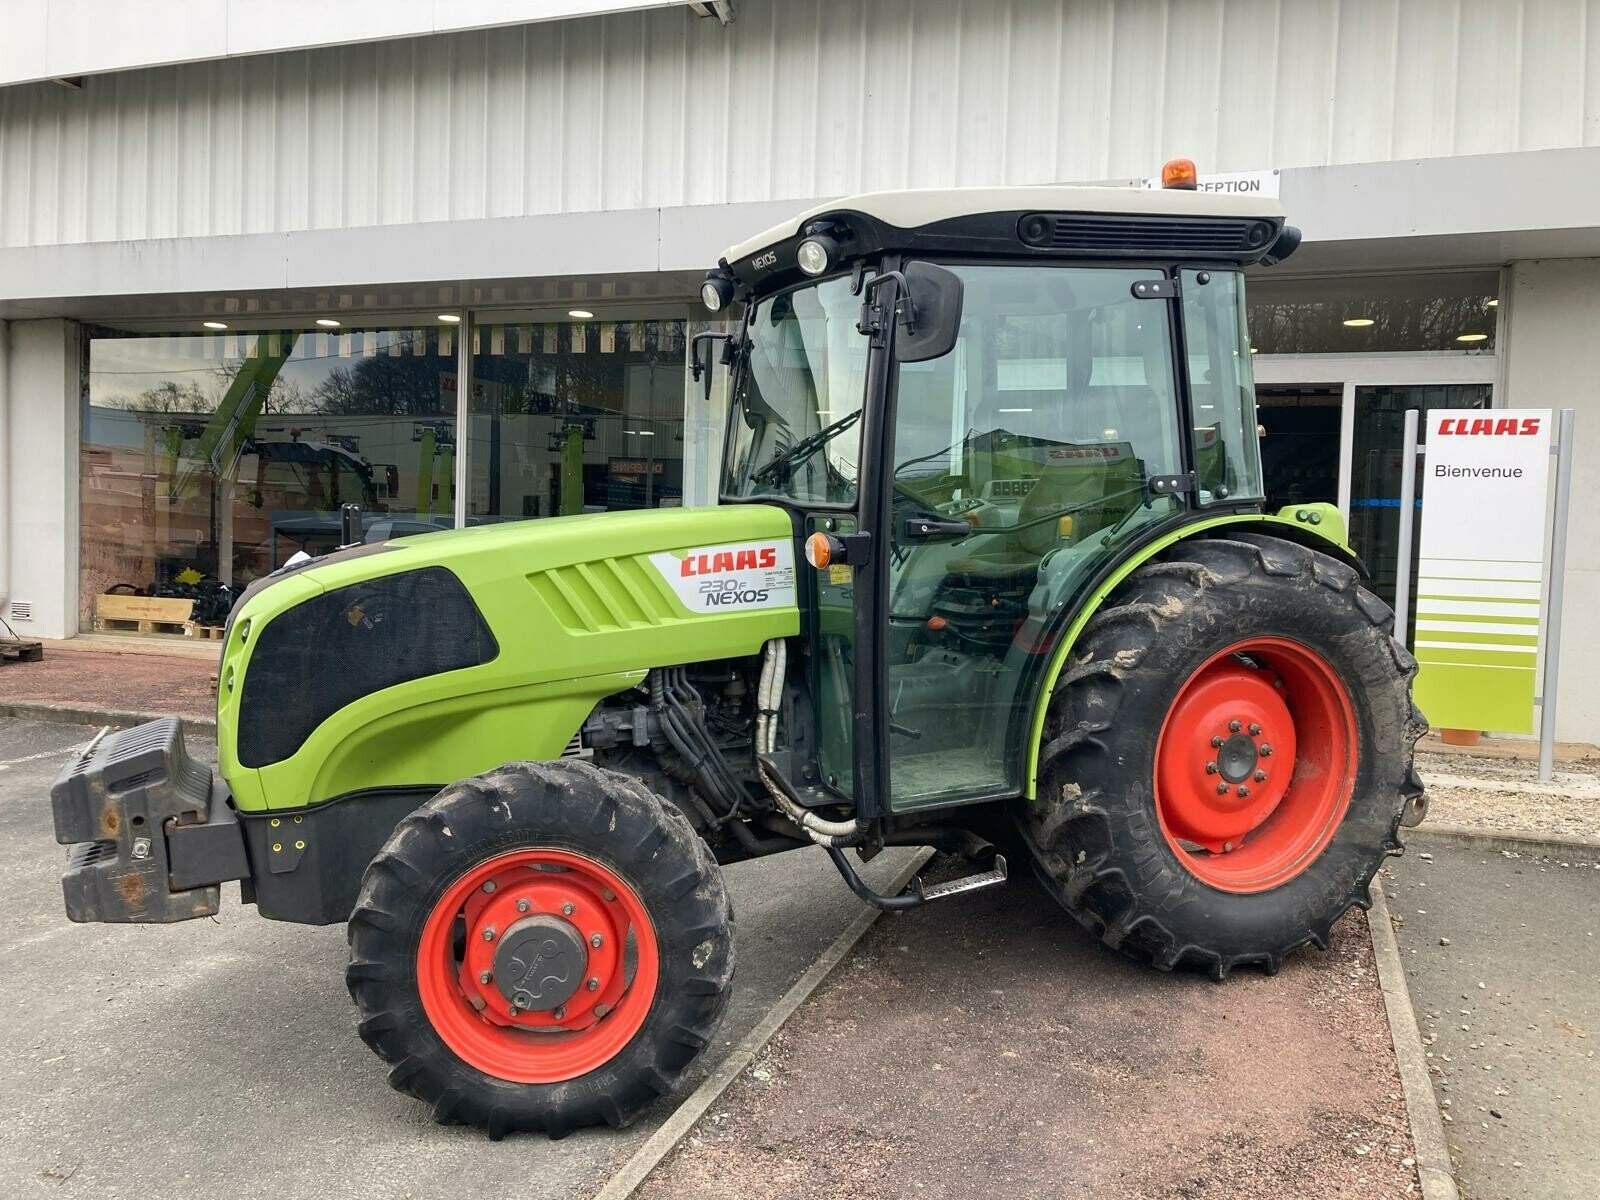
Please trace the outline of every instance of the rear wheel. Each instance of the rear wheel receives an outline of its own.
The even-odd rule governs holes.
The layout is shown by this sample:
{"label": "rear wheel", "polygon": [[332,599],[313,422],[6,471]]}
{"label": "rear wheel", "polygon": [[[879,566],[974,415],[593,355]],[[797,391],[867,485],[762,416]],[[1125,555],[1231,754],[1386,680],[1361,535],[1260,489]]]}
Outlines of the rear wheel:
{"label": "rear wheel", "polygon": [[1203,967],[1220,980],[1236,964],[1253,962],[1275,972],[1285,954],[1309,942],[1325,947],[1331,926],[1351,905],[1367,906],[1367,886],[1386,853],[1399,850],[1398,825],[1407,801],[1422,791],[1412,768],[1412,744],[1427,727],[1409,699],[1415,660],[1389,635],[1393,615],[1383,602],[1360,586],[1354,570],[1322,554],[1275,538],[1238,534],[1235,539],[1186,541],[1135,574],[1085,629],[1051,702],[1036,797],[1020,820],[1040,875],[1065,906],[1109,944],[1168,969],[1183,963]]}
{"label": "rear wheel", "polygon": [[361,1036],[391,1066],[390,1083],[432,1105],[436,1119],[482,1125],[496,1138],[512,1130],[543,1130],[558,1136],[575,1127],[605,1122],[619,1127],[673,1087],[707,1041],[729,997],[733,965],[732,918],[718,867],[681,813],[630,778],[577,762],[513,764],[449,788],[402,822],[369,867],[350,924],[349,988],[362,1014]]}

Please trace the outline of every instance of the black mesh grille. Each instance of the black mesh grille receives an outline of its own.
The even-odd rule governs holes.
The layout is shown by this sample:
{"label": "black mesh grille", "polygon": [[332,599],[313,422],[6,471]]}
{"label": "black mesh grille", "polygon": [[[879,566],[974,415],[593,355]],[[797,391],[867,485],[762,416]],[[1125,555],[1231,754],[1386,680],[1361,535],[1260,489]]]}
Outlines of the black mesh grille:
{"label": "black mesh grille", "polygon": [[1082,214],[1031,214],[1018,224],[1023,242],[1042,248],[1083,251],[1087,253],[1168,254],[1202,255],[1208,253],[1228,256],[1261,250],[1275,233],[1271,222],[1249,218],[1179,218]]}
{"label": "black mesh grille", "polygon": [[264,626],[244,679],[238,740],[239,761],[246,767],[263,767],[293,755],[322,721],[350,702],[381,689],[420,678],[489,662],[498,654],[498,644],[469,594],[454,574],[444,568],[430,567],[336,589],[287,611]]}

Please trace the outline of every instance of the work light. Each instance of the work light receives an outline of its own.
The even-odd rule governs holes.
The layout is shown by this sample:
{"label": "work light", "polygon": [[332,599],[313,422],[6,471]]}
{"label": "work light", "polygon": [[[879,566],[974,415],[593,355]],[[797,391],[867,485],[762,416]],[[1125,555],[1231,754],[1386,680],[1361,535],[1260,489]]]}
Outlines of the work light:
{"label": "work light", "polygon": [[797,264],[802,272],[810,276],[820,276],[829,269],[837,250],[837,245],[832,239],[821,236],[815,236],[806,239],[799,245],[796,256]]}

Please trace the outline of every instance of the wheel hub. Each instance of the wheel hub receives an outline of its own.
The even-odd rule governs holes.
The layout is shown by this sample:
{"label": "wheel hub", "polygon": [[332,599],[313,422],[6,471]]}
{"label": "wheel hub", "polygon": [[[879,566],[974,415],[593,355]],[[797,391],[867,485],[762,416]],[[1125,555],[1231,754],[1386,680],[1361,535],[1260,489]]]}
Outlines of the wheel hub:
{"label": "wheel hub", "polygon": [[541,914],[517,921],[499,940],[493,959],[493,981],[513,1009],[532,1012],[548,1012],[566,1003],[582,986],[588,961],[587,942],[570,922],[552,915]]}
{"label": "wheel hub", "polygon": [[1217,762],[1222,780],[1235,785],[1246,782],[1255,772],[1259,757],[1256,743],[1249,734],[1235,733],[1226,739],[1217,756]]}

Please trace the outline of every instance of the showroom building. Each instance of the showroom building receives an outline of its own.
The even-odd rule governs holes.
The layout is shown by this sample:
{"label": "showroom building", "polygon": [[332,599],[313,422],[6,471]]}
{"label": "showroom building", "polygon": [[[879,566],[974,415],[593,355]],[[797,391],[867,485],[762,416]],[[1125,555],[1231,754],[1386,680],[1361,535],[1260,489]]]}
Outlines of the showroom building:
{"label": "showroom building", "polygon": [[1336,499],[1382,592],[1394,589],[1402,422],[1407,408],[1574,407],[1578,414],[1558,736],[1600,743],[1600,634],[1582,615],[1600,607],[1600,540],[1584,535],[1582,502],[1600,478],[1600,0],[470,0],[341,7],[298,0],[33,0],[12,7],[0,57],[0,614],[21,635],[59,639],[96,630],[98,596],[154,591],[195,597],[197,621],[219,621],[231,593],[293,555],[337,544],[341,504],[361,505],[370,536],[591,511],[715,502],[724,399],[689,384],[688,341],[704,324],[697,283],[726,246],[828,197],[888,188],[1087,182],[1139,186],[1170,156],[1191,156],[1214,186],[1278,195],[1306,242],[1289,263],[1251,278],[1249,310],[1268,484],[1274,503]]}

